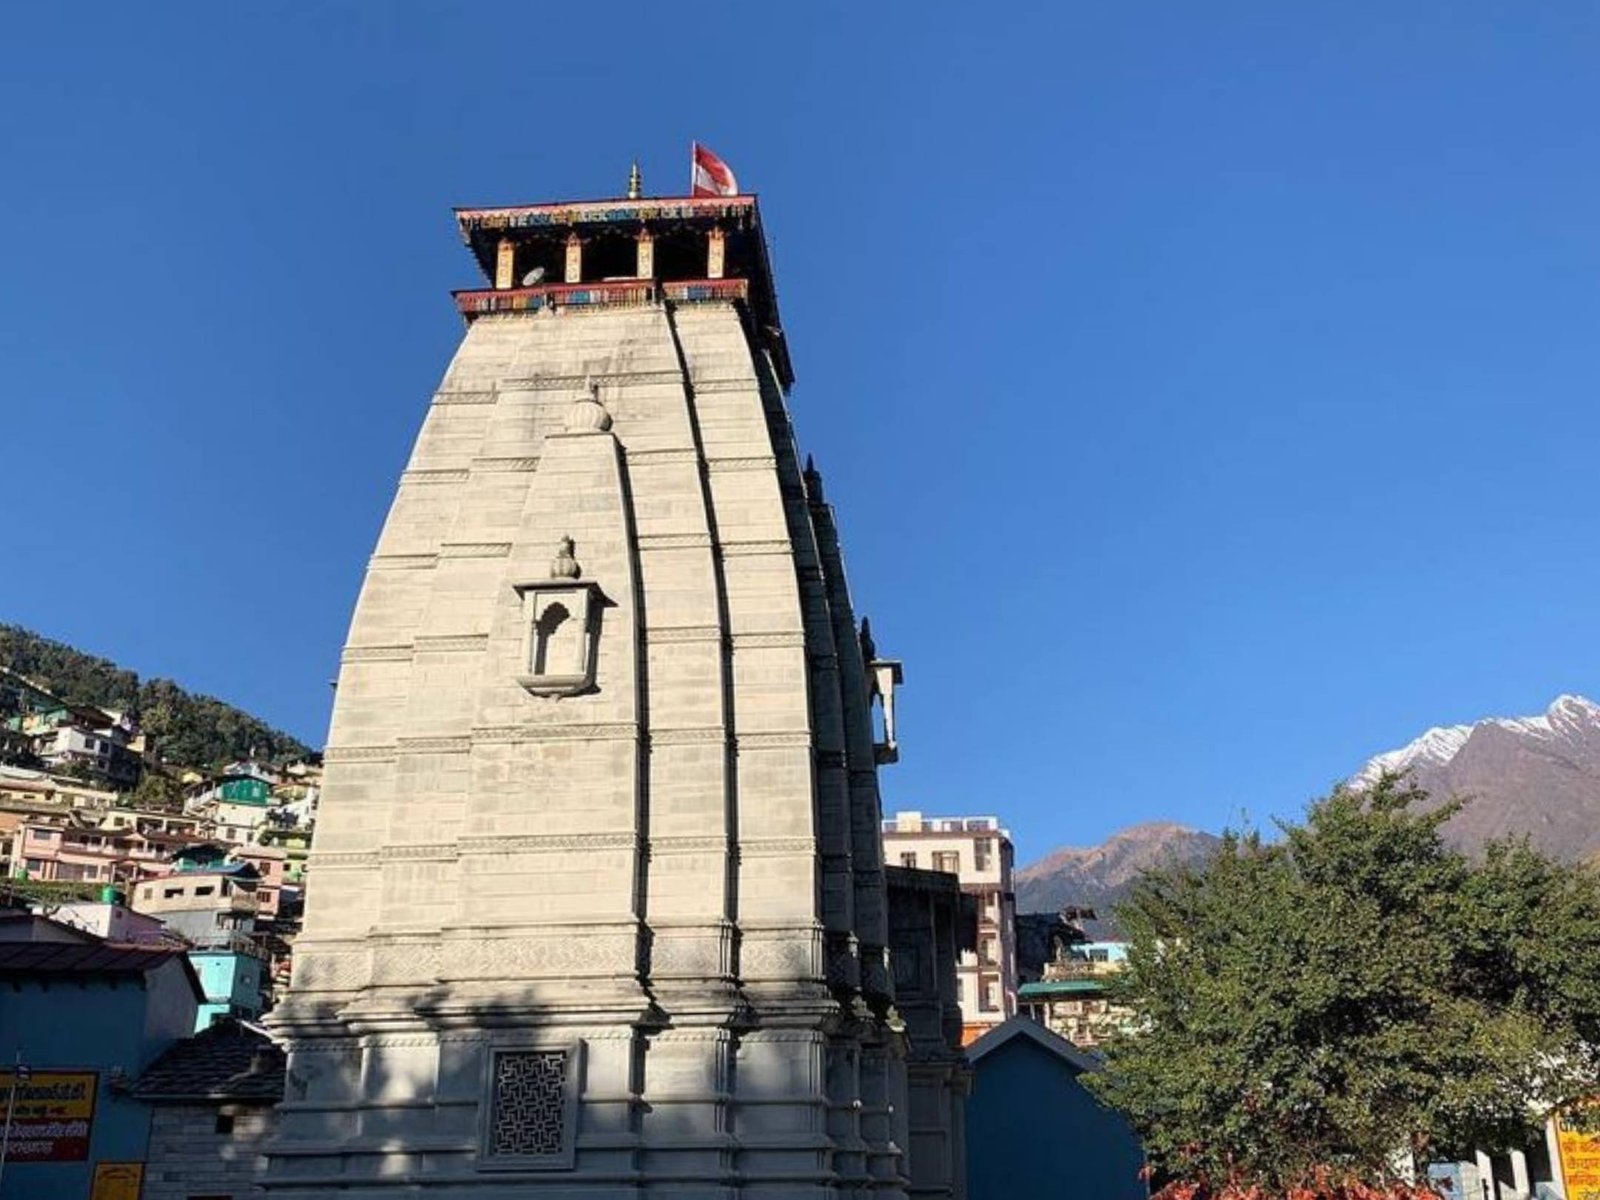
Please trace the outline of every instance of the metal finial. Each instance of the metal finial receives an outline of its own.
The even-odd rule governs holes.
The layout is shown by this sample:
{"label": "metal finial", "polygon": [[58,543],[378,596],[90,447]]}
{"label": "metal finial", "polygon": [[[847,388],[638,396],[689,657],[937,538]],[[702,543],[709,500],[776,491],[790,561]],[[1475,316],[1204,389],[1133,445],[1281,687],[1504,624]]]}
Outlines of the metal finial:
{"label": "metal finial", "polygon": [[632,165],[629,178],[627,195],[628,199],[639,199],[642,195],[642,172],[636,159]]}

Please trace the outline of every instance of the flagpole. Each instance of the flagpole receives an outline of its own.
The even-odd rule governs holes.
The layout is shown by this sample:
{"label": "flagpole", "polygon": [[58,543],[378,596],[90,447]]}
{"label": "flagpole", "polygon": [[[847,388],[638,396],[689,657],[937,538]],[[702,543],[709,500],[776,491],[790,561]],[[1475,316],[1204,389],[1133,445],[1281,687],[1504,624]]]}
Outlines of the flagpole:
{"label": "flagpole", "polygon": [[13,1120],[15,1101],[19,1083],[24,1073],[20,1049],[16,1053],[7,1102],[3,1133],[0,1137],[0,1179],[2,1179],[8,1151]]}

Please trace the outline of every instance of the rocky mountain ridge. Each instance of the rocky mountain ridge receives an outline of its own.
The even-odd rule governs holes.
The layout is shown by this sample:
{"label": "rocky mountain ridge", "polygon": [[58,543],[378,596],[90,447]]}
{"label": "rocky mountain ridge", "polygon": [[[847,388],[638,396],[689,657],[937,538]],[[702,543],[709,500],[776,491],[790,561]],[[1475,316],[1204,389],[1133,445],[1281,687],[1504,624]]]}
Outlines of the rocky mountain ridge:
{"label": "rocky mountain ridge", "polygon": [[1114,905],[1122,900],[1142,871],[1175,863],[1197,863],[1212,854],[1221,840],[1216,836],[1174,822],[1154,821],[1123,829],[1095,847],[1064,847],[1015,872],[1014,879],[1018,912],[1056,911],[1065,905],[1093,907],[1105,919]]}
{"label": "rocky mountain ridge", "polygon": [[1384,770],[1407,773],[1439,803],[1456,796],[1466,800],[1466,807],[1445,826],[1445,835],[1455,844],[1469,852],[1496,838],[1526,835],[1536,848],[1555,857],[1574,861],[1600,853],[1600,706],[1581,695],[1559,695],[1541,715],[1521,717],[1491,717],[1469,724],[1431,728],[1403,747],[1374,756],[1349,781],[1357,787],[1371,782]]}

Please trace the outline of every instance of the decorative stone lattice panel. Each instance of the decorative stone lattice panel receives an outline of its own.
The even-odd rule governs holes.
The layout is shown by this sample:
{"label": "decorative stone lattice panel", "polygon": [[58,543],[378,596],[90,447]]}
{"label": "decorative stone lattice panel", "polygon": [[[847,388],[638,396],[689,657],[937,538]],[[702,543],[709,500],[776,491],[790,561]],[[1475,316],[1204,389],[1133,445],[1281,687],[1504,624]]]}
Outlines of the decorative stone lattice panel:
{"label": "decorative stone lattice panel", "polygon": [[493,1057],[491,1101],[485,1151],[491,1159],[543,1160],[552,1163],[565,1159],[569,1152],[569,1114],[568,1093],[569,1051],[565,1050],[501,1051]]}

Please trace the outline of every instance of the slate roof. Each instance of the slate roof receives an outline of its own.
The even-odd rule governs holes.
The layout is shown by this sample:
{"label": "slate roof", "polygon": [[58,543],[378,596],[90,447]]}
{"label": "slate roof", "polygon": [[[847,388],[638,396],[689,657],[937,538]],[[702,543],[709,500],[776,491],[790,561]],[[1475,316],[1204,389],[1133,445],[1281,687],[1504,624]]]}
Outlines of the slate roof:
{"label": "slate roof", "polygon": [[200,1033],[177,1042],[154,1061],[133,1086],[134,1097],[153,1103],[212,1101],[276,1103],[283,1099],[286,1076],[286,1053],[265,1036],[226,1018]]}

